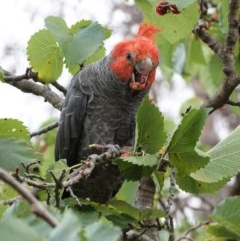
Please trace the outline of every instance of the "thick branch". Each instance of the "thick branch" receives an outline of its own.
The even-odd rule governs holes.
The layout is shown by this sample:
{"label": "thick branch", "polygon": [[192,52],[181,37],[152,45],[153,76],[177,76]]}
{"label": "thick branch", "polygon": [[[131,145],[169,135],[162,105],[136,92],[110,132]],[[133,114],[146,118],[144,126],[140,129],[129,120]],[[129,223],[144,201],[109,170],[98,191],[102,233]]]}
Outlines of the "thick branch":
{"label": "thick branch", "polygon": [[[12,173],[12,176],[16,178],[19,182],[23,182],[29,185],[30,186],[43,190],[50,189],[54,189],[59,188],[57,189],[65,188],[69,187],[79,182],[79,180],[85,178],[89,176],[96,165],[105,165],[105,164],[110,162],[118,156],[119,156],[121,151],[125,151],[127,147],[124,147],[124,149],[120,151],[118,148],[112,145],[108,146],[109,145],[105,146],[101,146],[105,151],[105,147],[106,148],[105,152],[99,155],[95,154],[89,156],[86,161],[82,162],[82,165],[71,173],[67,181],[63,181],[66,172],[63,169],[62,173],[58,179],[55,177],[56,179],[52,182],[39,181],[35,181],[27,177],[22,177],[17,170],[15,173]],[[100,145],[98,145],[97,148],[100,148]]]}
{"label": "thick branch", "polygon": [[235,60],[233,51],[238,37],[238,31],[239,23],[238,14],[239,4],[239,0],[231,0],[229,7],[228,19],[229,23],[227,36],[224,44],[222,45],[218,42],[205,30],[204,25],[204,20],[200,19],[193,32],[216,53],[220,58],[222,62],[223,70],[225,76],[222,84],[216,93],[203,104],[207,107],[213,107],[214,110],[222,106],[228,102],[230,96],[234,90],[240,83],[240,79],[236,72],[235,65]]}
{"label": "thick branch", "polygon": [[43,97],[45,101],[49,102],[55,108],[60,110],[62,105],[62,99],[54,92],[50,89],[48,85],[44,85],[39,83],[37,83],[31,80],[32,79],[36,78],[36,73],[27,70],[25,74],[17,76],[5,70],[0,67],[1,71],[3,71],[4,75],[4,79],[5,83],[7,83],[19,89],[23,92],[27,93],[31,93],[37,96],[41,96]]}
{"label": "thick branch", "polygon": [[228,17],[229,27],[228,33],[226,39],[226,52],[231,53],[233,53],[234,49],[234,47],[238,38],[239,30],[239,18],[238,14],[239,4],[239,0],[232,0],[230,1]]}
{"label": "thick branch", "polygon": [[24,199],[31,205],[32,210],[36,215],[44,220],[52,226],[52,227],[56,227],[58,224],[58,222],[42,205],[29,190],[25,188],[22,184],[15,180],[9,173],[4,170],[0,168],[0,179],[1,179],[12,187],[18,192],[19,192]]}
{"label": "thick branch", "polygon": [[193,32],[194,32],[195,35],[199,37],[202,41],[208,45],[210,49],[218,55],[221,55],[221,51],[223,47],[218,41],[211,36],[205,28],[205,25],[204,20],[200,19],[198,23],[195,27]]}
{"label": "thick branch", "polygon": [[[156,188],[151,176],[150,177],[144,178],[140,180],[138,184],[138,188],[136,198],[136,205],[140,210],[142,209],[151,208],[153,207],[153,203],[155,191],[155,187]],[[149,240],[159,240],[158,233],[158,229],[153,226],[153,227],[146,230],[145,235],[149,237]],[[147,220],[143,223],[150,226],[155,223],[155,220]],[[141,237],[140,237],[135,240],[142,240]]]}

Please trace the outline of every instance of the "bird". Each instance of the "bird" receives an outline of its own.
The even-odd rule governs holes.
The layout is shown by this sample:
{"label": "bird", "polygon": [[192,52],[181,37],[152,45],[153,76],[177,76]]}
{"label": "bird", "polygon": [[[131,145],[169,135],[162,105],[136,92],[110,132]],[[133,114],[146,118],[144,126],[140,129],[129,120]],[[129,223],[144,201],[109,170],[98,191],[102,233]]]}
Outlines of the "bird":
{"label": "bird", "polygon": [[[98,61],[88,65],[79,71],[72,79],[68,88],[61,112],[59,122],[56,138],[55,149],[55,160],[66,159],[68,166],[73,166],[88,158],[93,152],[89,147],[91,144],[129,146],[133,146],[135,127],[135,118],[136,112],[144,96],[148,94],[151,86],[155,80],[156,72],[159,63],[160,55],[155,40],[156,34],[161,30],[153,24],[147,23],[141,23],[136,36],[122,41],[116,44],[113,48],[110,53]],[[123,179],[121,172],[116,164],[111,163],[106,166],[96,166],[88,177],[80,180],[72,186],[72,190],[75,196],[81,199],[88,199],[95,202],[105,204],[109,202],[116,194],[122,185]]]}

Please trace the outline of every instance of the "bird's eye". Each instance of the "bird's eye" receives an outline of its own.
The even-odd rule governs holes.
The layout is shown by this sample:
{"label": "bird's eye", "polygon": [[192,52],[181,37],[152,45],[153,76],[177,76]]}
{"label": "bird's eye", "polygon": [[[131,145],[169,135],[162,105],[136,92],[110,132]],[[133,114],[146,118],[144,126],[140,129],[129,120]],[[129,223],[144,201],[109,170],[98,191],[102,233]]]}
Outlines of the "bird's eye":
{"label": "bird's eye", "polygon": [[131,60],[132,58],[132,54],[130,53],[126,53],[126,58],[127,60]]}

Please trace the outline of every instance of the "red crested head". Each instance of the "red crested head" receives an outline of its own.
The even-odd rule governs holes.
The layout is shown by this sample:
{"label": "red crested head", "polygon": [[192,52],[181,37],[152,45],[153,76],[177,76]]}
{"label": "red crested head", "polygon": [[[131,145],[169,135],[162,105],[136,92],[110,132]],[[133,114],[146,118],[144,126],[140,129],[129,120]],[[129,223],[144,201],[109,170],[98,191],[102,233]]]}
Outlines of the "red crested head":
{"label": "red crested head", "polygon": [[113,49],[111,53],[111,61],[109,64],[109,66],[121,81],[129,81],[129,86],[132,91],[140,91],[150,87],[155,79],[156,69],[158,65],[160,56],[159,55],[157,46],[154,42],[154,38],[156,33],[160,31],[156,26],[151,24],[144,23],[140,25],[136,38],[126,40],[117,44]]}

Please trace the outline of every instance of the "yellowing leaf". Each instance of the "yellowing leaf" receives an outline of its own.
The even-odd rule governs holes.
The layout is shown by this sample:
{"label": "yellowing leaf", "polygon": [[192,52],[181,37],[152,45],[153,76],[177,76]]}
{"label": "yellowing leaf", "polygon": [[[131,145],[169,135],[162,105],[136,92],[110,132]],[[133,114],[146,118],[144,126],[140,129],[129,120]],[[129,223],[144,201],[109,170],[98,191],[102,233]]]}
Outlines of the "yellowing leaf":
{"label": "yellowing leaf", "polygon": [[29,132],[22,122],[16,119],[11,119],[3,118],[5,119],[0,119],[0,138],[15,138],[29,140],[30,137]]}
{"label": "yellowing leaf", "polygon": [[63,57],[59,48],[52,34],[47,30],[41,30],[34,34],[30,39],[28,43],[27,51],[28,59],[33,69],[38,73],[38,77],[43,81],[49,83],[57,80],[57,78],[61,75],[63,66]]}

